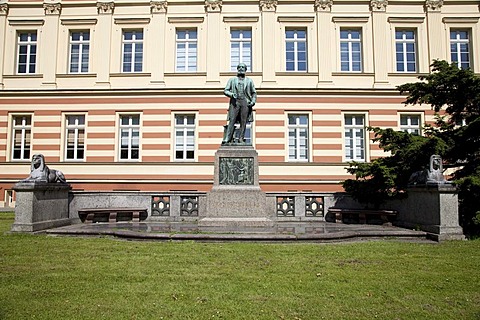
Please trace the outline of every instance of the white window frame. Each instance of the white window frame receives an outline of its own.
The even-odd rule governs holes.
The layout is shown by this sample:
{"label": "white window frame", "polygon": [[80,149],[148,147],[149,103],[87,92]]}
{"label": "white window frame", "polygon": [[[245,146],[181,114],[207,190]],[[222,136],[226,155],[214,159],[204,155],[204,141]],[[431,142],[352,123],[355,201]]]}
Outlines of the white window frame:
{"label": "white window frame", "polygon": [[[308,62],[308,32],[308,26],[302,27],[293,27],[287,26],[284,30],[285,52],[284,50],[285,58],[285,72],[308,72],[309,63]],[[293,55],[294,61],[293,59],[294,69],[292,70],[288,70],[288,63],[291,63],[293,61],[289,61],[287,57],[287,47],[288,43],[293,43]],[[300,43],[304,43],[305,49],[305,69],[299,70],[299,63],[304,62],[299,60],[299,54],[303,51],[299,51],[298,47]],[[289,31],[294,31],[294,38],[287,38],[287,32],[291,32]],[[297,32],[300,31],[305,32],[305,38],[299,38]]]}
{"label": "white window frame", "polygon": [[[65,136],[64,139],[64,161],[85,161],[86,143],[86,114],[65,114],[64,117],[65,128],[64,131]],[[69,131],[73,131],[73,138],[74,136],[73,145],[73,158],[68,157],[69,146],[68,141],[69,135]],[[69,117],[79,117],[83,117],[83,124],[79,124],[78,118],[76,118],[73,124],[69,123]],[[81,158],[77,157],[80,146],[81,144],[83,148],[83,157]],[[80,134],[83,130],[83,146],[80,142]]]}
{"label": "white window frame", "polygon": [[[174,128],[174,140],[173,144],[174,148],[173,153],[173,157],[174,161],[180,162],[182,161],[187,162],[191,162],[196,160],[197,154],[197,136],[197,113],[187,113],[179,113],[174,115],[173,119],[174,123],[173,130]],[[190,146],[188,143],[189,132],[193,132],[193,145]],[[183,137],[181,143],[177,143],[178,138],[177,136],[178,132],[183,132]],[[183,124],[177,124],[177,120],[181,117],[183,117]],[[193,124],[188,124],[188,117],[193,117]],[[182,157],[177,157],[177,151],[182,152]],[[188,158],[188,152],[193,152],[193,156]]]}
{"label": "white window frame", "polygon": [[[17,31],[17,53],[16,74],[35,74],[37,69],[38,55],[38,33],[36,30],[24,31]],[[20,72],[20,55],[21,55],[20,51],[22,47],[26,47],[27,51],[26,53],[25,72]],[[23,41],[20,39],[23,34],[27,34],[27,40]],[[35,34],[36,40],[31,40],[33,34]],[[31,53],[33,48],[35,48],[35,53]],[[31,66],[33,66],[34,71],[30,71]],[[32,57],[35,57],[34,62],[32,62]]]}
{"label": "white window frame", "polygon": [[[341,27],[340,30],[340,72],[354,72],[359,73],[363,72],[363,65],[362,42],[363,38],[362,33],[362,29],[356,28],[351,28]],[[353,46],[354,42],[359,44],[359,50],[360,60],[358,61],[359,65],[359,70],[354,70],[353,52],[354,54]],[[342,44],[346,43],[348,47],[347,46],[347,50],[348,60],[345,62],[348,62],[348,66],[347,70],[341,70],[344,62],[342,59]],[[359,39],[353,39],[351,33],[356,31],[359,35]],[[348,38],[342,38],[342,32],[348,32]]]}
{"label": "white window frame", "polygon": [[[310,132],[311,124],[311,116],[309,113],[293,112],[288,112],[287,115],[287,144],[288,148],[287,153],[287,158],[289,162],[307,162],[310,160],[311,150],[311,136]],[[290,139],[290,134],[292,131],[295,136],[294,140],[294,144],[292,146]],[[301,123],[300,117],[306,117],[306,123]],[[305,149],[305,153],[303,156],[301,152],[302,146],[302,141]],[[295,124],[290,124],[290,118],[294,116]],[[302,137],[302,132],[305,132],[305,137]],[[291,157],[291,151],[293,151],[293,157]]]}
{"label": "white window frame", "polygon": [[[10,131],[12,135],[11,142],[11,161],[27,161],[31,159],[32,153],[32,146],[33,124],[33,114],[13,114],[11,118],[11,129]],[[20,131],[20,158],[14,158],[15,154],[15,139],[17,131]],[[21,122],[19,125],[16,121],[16,118],[21,118]],[[30,123],[28,126],[26,120],[28,118],[30,119]],[[27,142],[28,134],[29,130],[29,138]]]}
{"label": "white window frame", "polygon": [[[253,54],[252,42],[253,32],[251,27],[230,27],[230,71],[236,71],[237,65],[240,63],[245,63],[248,70],[252,70],[252,52]],[[234,54],[233,45],[238,43],[238,61],[234,58]],[[246,57],[244,55],[244,46],[248,43],[250,46],[248,54],[250,56]],[[240,33],[239,38],[232,38],[232,31],[239,31]],[[250,38],[244,36],[244,32],[250,32]]]}
{"label": "white window frame", "polygon": [[[175,28],[175,72],[197,72],[198,68],[198,30],[195,26],[190,28]],[[195,64],[191,66],[189,64],[189,56],[190,54],[194,55],[195,59]],[[185,44],[185,51],[183,55],[180,54],[179,44]],[[178,32],[186,32],[185,39],[178,39]],[[195,38],[190,37],[192,31],[196,32]],[[179,64],[179,61],[183,61],[184,65],[182,68]]]}
{"label": "white window frame", "polygon": [[[118,123],[119,127],[118,134],[119,132],[118,147],[118,161],[140,161],[141,157],[140,153],[141,149],[141,114],[137,113],[121,113],[118,117]],[[122,159],[122,135],[123,131],[128,133],[127,142],[128,140],[127,151],[127,157]],[[138,158],[133,158],[132,153],[134,150],[133,142],[134,137],[133,133],[138,131]],[[128,117],[128,124],[126,125],[121,124],[124,117]],[[133,117],[138,117],[138,125],[133,123]]]}
{"label": "white window frame", "polygon": [[[417,73],[419,68],[418,65],[418,46],[417,42],[418,36],[418,30],[415,28],[405,28],[397,27],[395,30],[395,68],[396,72],[401,73]],[[411,61],[408,58],[411,53],[407,51],[408,44],[413,44],[414,53],[414,71],[408,71],[408,66],[411,65]],[[402,66],[404,70],[399,70],[398,66],[400,62],[398,61],[397,57],[399,53],[401,53],[403,60]],[[406,39],[406,32],[412,32],[414,39]],[[397,46],[399,43],[402,47],[401,52],[397,52]],[[402,34],[401,40],[397,38],[397,32],[401,32]]]}
{"label": "white window frame", "polygon": [[[456,62],[459,69],[460,68],[471,68],[472,64],[472,58],[471,31],[467,29],[457,28],[451,28],[449,33],[450,41],[450,59],[452,63]],[[467,44],[467,49],[466,53],[468,57],[468,61],[463,61],[462,56],[462,45]],[[460,32],[465,32],[468,37],[465,39],[460,39]],[[452,47],[455,47],[457,56],[457,60],[455,62],[453,58],[454,51],[452,51]],[[455,33],[455,37],[456,38],[452,39],[452,33]],[[466,63],[465,67],[461,66]]]}
{"label": "white window frame", "polygon": [[[422,128],[423,118],[421,113],[400,113],[399,116],[399,130],[401,131],[419,135],[422,135]],[[418,125],[416,125],[412,124],[412,118],[414,117],[418,119]],[[402,124],[402,118],[406,118],[406,124]]]}
{"label": "white window frame", "polygon": [[[358,162],[368,162],[368,143],[366,127],[367,127],[367,114],[362,112],[343,113],[343,147],[344,161],[347,162],[355,161]],[[363,118],[363,124],[357,124],[357,118]],[[352,117],[352,124],[347,124],[347,117]],[[349,150],[353,150],[353,156],[348,156],[347,153]],[[363,141],[363,145],[359,146],[358,144],[358,140]],[[352,137],[347,137],[347,131],[350,131]],[[361,129],[361,133],[357,132]],[[361,152],[358,152],[359,148]]]}
{"label": "white window frame", "polygon": [[[90,48],[91,48],[90,41],[90,30],[70,30],[69,41],[69,52],[70,50],[69,59],[69,65],[68,70],[70,74],[74,74],[87,73],[89,72]],[[73,50],[74,46],[78,46],[78,62],[77,60],[76,71],[73,67]],[[73,34],[78,33],[80,34],[80,40],[73,40]],[[88,34],[88,40],[85,40],[85,34]],[[86,67],[86,70],[83,68]]]}
{"label": "white window frame", "polygon": [[[144,42],[144,29],[122,29],[122,73],[138,73],[143,72]],[[128,53],[131,54],[131,61],[129,62],[125,61],[126,47],[127,45],[131,45],[131,52]],[[132,33],[132,39],[125,39],[126,33]],[[139,63],[140,65],[140,70],[135,70],[135,66]],[[141,55],[140,61],[137,61],[136,58],[137,54]],[[137,39],[139,34],[141,35],[141,39]]]}

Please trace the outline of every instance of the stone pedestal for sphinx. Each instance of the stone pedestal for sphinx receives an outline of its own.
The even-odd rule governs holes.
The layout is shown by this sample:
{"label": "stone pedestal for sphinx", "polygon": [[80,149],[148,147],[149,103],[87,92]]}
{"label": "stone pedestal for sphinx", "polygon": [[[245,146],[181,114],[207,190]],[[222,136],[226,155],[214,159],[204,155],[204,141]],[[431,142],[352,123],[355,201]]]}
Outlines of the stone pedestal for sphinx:
{"label": "stone pedestal for sphinx", "polygon": [[30,182],[21,182],[16,184],[13,188],[16,192],[15,220],[13,225],[11,231],[16,232],[31,232],[68,225],[70,224],[68,202],[68,193],[70,189],[70,185],[65,183],[50,183],[44,182],[32,181]]}
{"label": "stone pedestal for sphinx", "polygon": [[258,154],[252,146],[234,145],[228,145],[219,147],[215,155],[214,184],[210,192],[207,193],[207,197],[206,216],[199,221],[199,226],[241,226],[245,227],[266,226],[273,226],[273,222],[270,215],[267,210],[267,203],[266,196],[259,185]]}
{"label": "stone pedestal for sphinx", "polygon": [[465,239],[462,228],[459,224],[458,197],[457,190],[452,184],[437,183],[439,184],[427,184],[408,188],[408,198],[402,201],[403,206],[399,211],[399,216],[397,217],[398,225],[410,228],[419,228],[430,233],[437,241],[446,240],[458,240]]}

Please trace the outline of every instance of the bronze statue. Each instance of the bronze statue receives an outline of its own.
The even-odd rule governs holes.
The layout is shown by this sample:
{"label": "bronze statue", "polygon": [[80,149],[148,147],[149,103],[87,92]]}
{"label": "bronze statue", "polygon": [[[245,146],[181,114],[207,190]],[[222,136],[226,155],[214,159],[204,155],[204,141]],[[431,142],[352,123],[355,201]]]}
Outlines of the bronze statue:
{"label": "bronze statue", "polygon": [[245,136],[246,124],[253,121],[253,114],[252,116],[253,106],[255,105],[257,96],[254,84],[252,80],[245,76],[248,67],[243,63],[240,63],[237,67],[237,76],[229,79],[224,91],[225,95],[230,98],[228,114],[228,120],[229,122],[222,143],[222,145],[234,142],[235,123],[240,123],[238,143],[243,144],[245,143]]}
{"label": "bronze statue", "polygon": [[62,172],[58,170],[50,169],[45,163],[45,157],[41,154],[35,154],[32,156],[31,167],[31,171],[29,176],[25,179],[20,181],[20,183],[34,182],[39,181],[37,182],[58,183],[66,183],[65,177]]}

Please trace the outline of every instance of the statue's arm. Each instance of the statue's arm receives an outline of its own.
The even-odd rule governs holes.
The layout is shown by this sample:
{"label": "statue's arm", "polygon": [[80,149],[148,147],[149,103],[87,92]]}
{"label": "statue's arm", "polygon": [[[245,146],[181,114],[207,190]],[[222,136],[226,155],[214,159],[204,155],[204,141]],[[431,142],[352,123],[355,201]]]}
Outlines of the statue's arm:
{"label": "statue's arm", "polygon": [[254,106],[256,104],[257,94],[254,84],[254,83],[251,79],[250,81],[250,91],[251,99],[250,106]]}
{"label": "statue's arm", "polygon": [[235,98],[233,90],[233,79],[229,79],[225,88],[224,91],[225,96],[232,98]]}

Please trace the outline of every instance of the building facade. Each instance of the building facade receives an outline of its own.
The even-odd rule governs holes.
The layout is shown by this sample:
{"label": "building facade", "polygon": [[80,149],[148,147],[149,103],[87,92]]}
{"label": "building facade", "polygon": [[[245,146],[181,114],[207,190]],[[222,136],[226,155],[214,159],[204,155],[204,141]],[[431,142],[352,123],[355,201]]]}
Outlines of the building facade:
{"label": "building facade", "polygon": [[248,128],[248,138],[258,152],[261,188],[267,192],[341,192],[340,181],[350,177],[345,169],[349,161],[369,161],[383,154],[365,126],[389,127],[422,135],[422,123],[433,123],[434,115],[428,106],[405,107],[396,87],[429,72],[429,66],[433,59],[444,59],[480,73],[480,9],[478,0],[225,0],[190,1],[178,0],[157,1],[129,0],[102,1],[80,0],[2,0],[0,4],[0,184],[0,206],[10,206],[14,200],[13,184],[28,175],[31,155],[42,152],[50,166],[62,171],[75,190],[208,191],[212,187],[214,155],[222,140],[228,105],[223,89],[229,78],[235,76],[237,63],[245,63],[257,89],[258,97],[254,112],[254,121]]}

